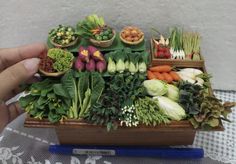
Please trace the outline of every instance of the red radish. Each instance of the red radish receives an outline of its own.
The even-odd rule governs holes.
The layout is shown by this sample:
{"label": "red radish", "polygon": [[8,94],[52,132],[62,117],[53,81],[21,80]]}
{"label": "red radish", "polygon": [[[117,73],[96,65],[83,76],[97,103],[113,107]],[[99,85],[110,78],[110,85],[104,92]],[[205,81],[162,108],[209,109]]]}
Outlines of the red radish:
{"label": "red radish", "polygon": [[162,45],[158,45],[158,51],[163,52],[165,51],[165,47]]}
{"label": "red radish", "polygon": [[172,55],[168,52],[167,52],[164,54],[165,58],[169,59],[171,56]]}

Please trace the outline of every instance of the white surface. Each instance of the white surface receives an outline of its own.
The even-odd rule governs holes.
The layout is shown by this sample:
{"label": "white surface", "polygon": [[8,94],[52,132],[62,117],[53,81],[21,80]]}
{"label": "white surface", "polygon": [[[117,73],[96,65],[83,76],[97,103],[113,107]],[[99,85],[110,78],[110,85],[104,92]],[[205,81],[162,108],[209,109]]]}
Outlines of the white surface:
{"label": "white surface", "polygon": [[212,81],[214,89],[219,89],[236,90],[236,71],[235,67],[236,59],[236,7],[236,0],[230,0],[225,1],[219,0],[201,0],[197,1],[193,0],[151,0],[147,1],[135,0],[123,0],[117,1],[101,0],[97,1],[93,0],[86,1],[82,0],[72,0],[68,1],[64,0],[7,0],[0,0],[0,48],[5,47],[12,47],[33,42],[45,41],[48,31],[59,24],[68,24],[75,25],[77,21],[92,13],[96,13],[105,17],[106,22],[114,27],[118,30],[127,25],[136,25],[142,28],[147,36],[150,37],[150,27],[156,27],[162,32],[167,32],[167,27],[175,25],[179,25],[185,28],[200,32],[203,37],[202,49],[202,53],[205,57],[208,71],[214,77]]}

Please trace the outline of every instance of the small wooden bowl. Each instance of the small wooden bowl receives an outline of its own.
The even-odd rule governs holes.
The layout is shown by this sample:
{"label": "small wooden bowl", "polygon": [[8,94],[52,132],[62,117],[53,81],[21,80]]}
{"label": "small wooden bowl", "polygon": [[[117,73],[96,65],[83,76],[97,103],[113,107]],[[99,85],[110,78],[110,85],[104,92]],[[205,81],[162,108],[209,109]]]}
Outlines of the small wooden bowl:
{"label": "small wooden bowl", "polygon": [[123,31],[123,29],[120,33],[120,35],[119,35],[122,42],[124,42],[126,44],[132,45],[136,45],[140,43],[144,40],[144,35],[142,35],[142,37],[137,41],[133,42],[125,40],[121,35],[121,34]]}
{"label": "small wooden bowl", "polygon": [[58,48],[65,48],[70,47],[74,45],[78,42],[79,38],[78,36],[74,41],[69,43],[70,44],[62,45],[59,44],[54,42],[54,40],[53,42],[51,38],[49,38],[50,43],[54,46]]}
{"label": "small wooden bowl", "polygon": [[48,72],[43,71],[45,70],[39,69],[39,72],[46,76],[51,77],[58,77],[64,75],[69,69],[62,72],[52,72],[54,73]]}
{"label": "small wooden bowl", "polygon": [[111,46],[116,36],[116,32],[113,28],[112,33],[113,31],[113,37],[111,39],[103,41],[98,41],[94,39],[90,38],[89,41],[94,45],[99,47],[103,47],[103,48]]}
{"label": "small wooden bowl", "polygon": [[73,61],[72,61],[69,69],[66,70],[61,72],[47,72],[39,68],[39,72],[46,76],[51,77],[59,77],[63,75],[69,70],[70,70],[70,67],[71,69],[73,65]]}

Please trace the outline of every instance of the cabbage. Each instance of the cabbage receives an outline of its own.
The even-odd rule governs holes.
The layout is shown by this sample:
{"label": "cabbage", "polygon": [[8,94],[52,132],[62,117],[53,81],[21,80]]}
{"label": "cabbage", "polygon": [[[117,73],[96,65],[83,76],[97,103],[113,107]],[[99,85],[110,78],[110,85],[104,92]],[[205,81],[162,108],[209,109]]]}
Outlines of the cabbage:
{"label": "cabbage", "polygon": [[131,74],[135,74],[137,71],[135,64],[132,62],[130,62],[129,65],[129,71]]}
{"label": "cabbage", "polygon": [[129,61],[127,61],[129,60],[125,61],[125,70],[129,70]]}
{"label": "cabbage", "polygon": [[167,92],[166,96],[172,100],[177,102],[179,99],[179,90],[176,86],[169,84],[167,84],[168,91]]}
{"label": "cabbage", "polygon": [[107,71],[110,73],[115,73],[116,71],[116,65],[114,61],[110,58],[109,58],[108,62]]}
{"label": "cabbage", "polygon": [[120,72],[118,73],[123,73],[125,69],[125,65],[124,60],[123,62],[120,58],[116,64],[116,71]]}
{"label": "cabbage", "polygon": [[157,102],[157,103],[160,110],[161,111],[169,117],[170,119],[178,121],[186,117],[186,115],[185,111],[179,104],[168,98],[163,96],[159,96],[152,98],[158,101]]}
{"label": "cabbage", "polygon": [[138,64],[138,66],[139,72],[143,73],[146,72],[147,68],[146,63],[144,62],[142,62]]}
{"label": "cabbage", "polygon": [[156,80],[145,80],[143,84],[147,92],[150,96],[159,96],[163,95],[167,93],[167,87],[166,83],[162,82],[164,81]]}

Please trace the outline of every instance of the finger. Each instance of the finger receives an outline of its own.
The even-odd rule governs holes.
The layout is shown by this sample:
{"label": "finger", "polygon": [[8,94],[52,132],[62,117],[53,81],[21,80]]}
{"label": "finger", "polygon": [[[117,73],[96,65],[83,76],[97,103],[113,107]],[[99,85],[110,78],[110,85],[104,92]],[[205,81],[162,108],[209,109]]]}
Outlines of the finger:
{"label": "finger", "polygon": [[10,105],[0,104],[0,131],[1,133],[2,129],[4,129],[5,126],[16,118],[23,113],[23,111],[20,107],[20,106],[18,102],[13,102],[15,103],[8,104]]}
{"label": "finger", "polygon": [[7,104],[8,113],[9,113],[8,117],[9,115],[8,119],[8,123],[9,123],[15,119],[16,118],[23,113],[23,111],[20,107],[19,103],[17,102],[13,102],[15,103],[12,103],[8,105]]}
{"label": "finger", "polygon": [[[18,86],[19,87],[17,87],[12,90],[6,95],[5,96],[4,101],[8,101],[10,99],[14,97],[18,94],[24,91],[24,89],[23,88]],[[38,77],[32,76],[34,77],[30,77],[30,79],[29,79],[25,82],[26,86],[28,84],[30,84],[40,81],[40,77]]]}
{"label": "finger", "polygon": [[4,70],[4,69],[25,59],[30,58],[37,57],[41,54],[42,54],[46,53],[47,49],[46,45],[42,43],[34,43],[36,44],[32,44],[16,48],[2,49],[0,49],[0,72]]}
{"label": "finger", "polygon": [[0,134],[1,132],[8,123],[9,121],[9,112],[6,105],[4,103],[0,103]]}
{"label": "finger", "polygon": [[31,77],[37,72],[39,63],[41,61],[37,58],[33,58],[31,59],[27,59],[12,66],[6,69],[1,73],[0,74],[0,99],[5,100],[6,100],[6,96],[21,84],[28,80]]}

